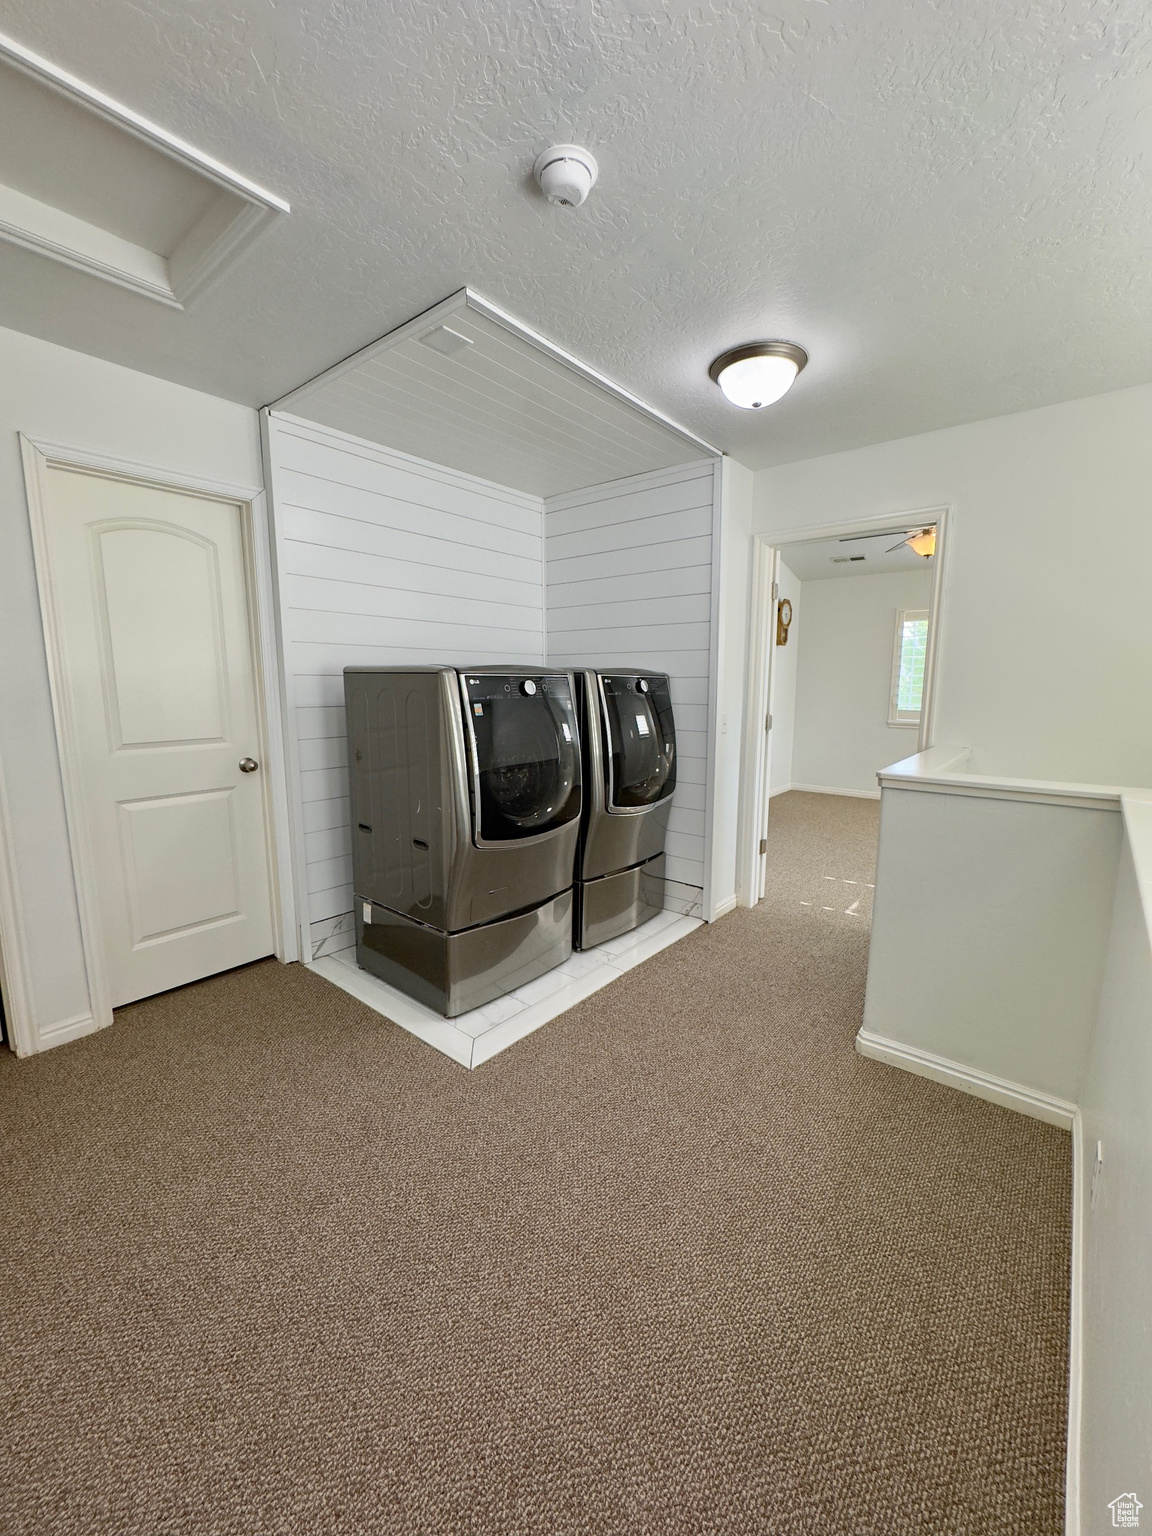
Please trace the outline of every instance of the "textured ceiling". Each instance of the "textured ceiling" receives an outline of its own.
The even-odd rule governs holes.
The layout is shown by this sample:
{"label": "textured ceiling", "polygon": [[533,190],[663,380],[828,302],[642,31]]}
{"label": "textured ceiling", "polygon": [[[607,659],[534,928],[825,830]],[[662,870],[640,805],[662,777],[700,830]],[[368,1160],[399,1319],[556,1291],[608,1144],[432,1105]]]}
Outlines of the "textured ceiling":
{"label": "textured ceiling", "polygon": [[[768,0],[403,0],[3,0],[0,26],[16,39],[284,197],[293,207],[190,311],[181,315],[19,250],[3,264],[0,322],[252,405],[269,401],[467,284],[754,468],[1152,379],[1152,13],[1143,0],[919,0]],[[760,414],[727,407],[704,371],[719,350],[760,335],[801,341],[812,361],[788,398]],[[529,173],[535,152],[556,140],[586,143],[600,159],[601,181],[582,210],[553,209],[535,193]]]}

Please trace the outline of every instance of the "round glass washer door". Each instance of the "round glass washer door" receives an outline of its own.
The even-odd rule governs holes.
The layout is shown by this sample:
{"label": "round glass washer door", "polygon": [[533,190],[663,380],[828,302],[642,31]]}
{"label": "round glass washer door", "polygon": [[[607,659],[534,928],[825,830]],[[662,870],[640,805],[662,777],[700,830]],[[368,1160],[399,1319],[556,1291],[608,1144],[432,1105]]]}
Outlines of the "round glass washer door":
{"label": "round glass washer door", "polygon": [[608,732],[609,811],[636,811],[656,804],[672,795],[676,784],[676,737],[667,677],[625,674],[601,675],[600,683]]}
{"label": "round glass washer door", "polygon": [[463,673],[462,677],[464,704],[472,762],[474,833],[478,843],[504,842],[544,835],[579,816],[581,799],[580,748],[571,684],[567,674],[505,674]]}

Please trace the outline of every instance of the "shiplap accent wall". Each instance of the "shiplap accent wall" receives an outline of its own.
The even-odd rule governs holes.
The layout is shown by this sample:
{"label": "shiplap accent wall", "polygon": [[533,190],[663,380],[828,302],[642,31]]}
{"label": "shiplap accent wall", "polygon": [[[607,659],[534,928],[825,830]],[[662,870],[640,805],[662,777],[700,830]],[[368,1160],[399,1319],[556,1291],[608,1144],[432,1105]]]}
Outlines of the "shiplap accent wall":
{"label": "shiplap accent wall", "polygon": [[668,879],[700,891],[705,885],[706,821],[715,464],[708,460],[566,494],[546,502],[547,660],[561,666],[630,666],[668,672],[677,725],[678,779],[666,843]]}
{"label": "shiplap accent wall", "polygon": [[351,855],[342,669],[347,665],[538,663],[543,661],[543,503],[537,498],[403,455],[342,433],[274,413],[268,418],[268,454],[275,509],[290,745],[300,783],[303,900],[314,949],[330,952],[351,944]]}

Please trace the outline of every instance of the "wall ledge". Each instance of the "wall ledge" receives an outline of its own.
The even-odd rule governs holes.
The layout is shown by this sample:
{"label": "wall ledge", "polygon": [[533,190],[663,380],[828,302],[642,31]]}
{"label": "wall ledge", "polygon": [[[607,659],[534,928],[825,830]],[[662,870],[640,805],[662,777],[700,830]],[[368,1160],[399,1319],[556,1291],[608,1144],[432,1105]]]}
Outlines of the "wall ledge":
{"label": "wall ledge", "polygon": [[1075,1104],[917,1048],[887,1038],[862,1028],[856,1036],[856,1049],[859,1054],[908,1071],[1064,1129],[1072,1129],[1078,1111]]}
{"label": "wall ledge", "polygon": [[970,758],[971,749],[964,747],[937,747],[914,755],[879,771],[877,778],[882,789],[900,789],[968,797],[1002,799],[1031,803],[1120,812],[1122,795],[1148,794],[1144,791],[1129,791],[1117,786],[1039,780],[964,772],[963,767]]}

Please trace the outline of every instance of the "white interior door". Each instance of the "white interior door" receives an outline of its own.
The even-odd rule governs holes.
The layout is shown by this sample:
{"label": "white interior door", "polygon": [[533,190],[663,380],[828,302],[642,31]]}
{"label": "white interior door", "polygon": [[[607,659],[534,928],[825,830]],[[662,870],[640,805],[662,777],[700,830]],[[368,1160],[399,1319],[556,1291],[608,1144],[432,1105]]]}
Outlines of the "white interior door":
{"label": "white interior door", "polygon": [[255,664],[240,505],[103,474],[50,464],[45,473],[45,532],[67,710],[84,803],[81,808],[93,859],[111,1002],[120,1005],[268,955],[274,946]]}

